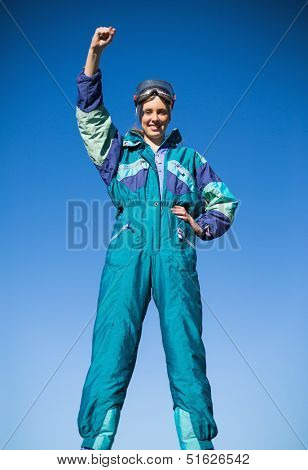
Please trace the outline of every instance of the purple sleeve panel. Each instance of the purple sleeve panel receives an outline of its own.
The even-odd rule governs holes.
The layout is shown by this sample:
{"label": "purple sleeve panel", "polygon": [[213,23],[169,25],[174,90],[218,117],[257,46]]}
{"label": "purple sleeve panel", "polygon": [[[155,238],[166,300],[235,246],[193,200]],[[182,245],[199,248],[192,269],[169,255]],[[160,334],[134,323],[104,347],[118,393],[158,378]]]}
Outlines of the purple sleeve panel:
{"label": "purple sleeve panel", "polygon": [[201,192],[204,187],[209,183],[214,182],[222,182],[221,178],[217,175],[208,162],[207,162],[196,169],[196,178],[198,187],[198,191]]}
{"label": "purple sleeve panel", "polygon": [[229,229],[231,222],[229,218],[221,212],[213,209],[206,212],[199,217],[196,221],[203,230],[203,234],[200,238],[203,240],[211,240],[215,238],[219,237],[225,233]]}
{"label": "purple sleeve panel", "polygon": [[102,88],[102,79],[101,81],[102,74],[100,69],[92,76],[87,76],[84,72],[85,67],[83,67],[81,72],[78,74],[76,79],[78,91],[77,102],[77,107],[84,112],[88,113],[92,111],[102,104],[103,99]]}
{"label": "purple sleeve panel", "polygon": [[112,141],[111,147],[108,153],[107,157],[104,162],[101,166],[95,165],[99,172],[101,177],[107,186],[109,186],[112,180],[116,173],[119,161],[121,157],[123,136],[122,137],[117,129],[115,136]]}

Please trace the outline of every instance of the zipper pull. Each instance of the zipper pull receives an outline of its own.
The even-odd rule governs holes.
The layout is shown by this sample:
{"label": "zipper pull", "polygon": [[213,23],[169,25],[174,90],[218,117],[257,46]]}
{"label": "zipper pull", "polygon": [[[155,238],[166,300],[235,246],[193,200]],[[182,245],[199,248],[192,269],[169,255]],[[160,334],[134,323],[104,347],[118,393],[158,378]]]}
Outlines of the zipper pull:
{"label": "zipper pull", "polygon": [[180,165],[177,163],[176,162],[176,166],[178,169],[179,173],[183,176],[185,176],[185,173],[182,172],[181,169]]}
{"label": "zipper pull", "polygon": [[126,224],[127,229],[130,229],[134,234],[135,230],[133,228],[130,224],[129,222],[128,224]]}
{"label": "zipper pull", "polygon": [[178,237],[182,242],[185,237],[185,235],[182,229],[181,228],[177,228]]}

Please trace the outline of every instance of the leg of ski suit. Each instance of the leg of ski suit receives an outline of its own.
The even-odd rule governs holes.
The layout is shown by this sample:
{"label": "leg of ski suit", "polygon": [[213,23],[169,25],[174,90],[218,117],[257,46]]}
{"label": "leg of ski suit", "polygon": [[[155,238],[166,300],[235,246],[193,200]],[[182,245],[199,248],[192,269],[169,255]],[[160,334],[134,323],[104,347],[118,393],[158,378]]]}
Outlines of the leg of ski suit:
{"label": "leg of ski suit", "polygon": [[[218,432],[213,416],[210,385],[206,376],[205,351],[201,336],[202,330],[202,312],[198,276],[195,268],[196,256],[194,248],[179,241],[173,226],[168,233],[176,234],[176,239],[168,237],[172,241],[169,246],[165,240],[163,249],[152,251],[155,241],[150,220],[140,229],[136,221],[131,229],[120,230],[126,226],[127,218],[116,224],[114,231],[116,235],[109,247],[101,280],[97,314],[94,329],[92,359],[84,387],[78,421],[80,434],[85,437],[81,446],[96,449],[110,449],[117,430],[120,414],[135,364],[142,329],[142,325],[151,296],[151,290],[160,315],[160,323],[174,408],[175,423],[179,438],[181,449],[214,449],[211,440]],[[150,209],[147,217],[153,217]],[[137,219],[146,217],[139,214]],[[169,206],[164,212],[170,211]]]}
{"label": "leg of ski suit", "polygon": [[[128,385],[135,366],[137,351],[141,335],[142,325],[150,298],[151,298],[149,277],[150,269],[150,259],[140,253],[131,262],[129,249],[123,252],[120,266],[106,262],[102,274],[96,320],[94,326],[91,363],[84,385],[78,419],[79,432],[84,438],[81,446],[96,449],[111,449],[117,428]],[[107,412],[111,412],[112,420],[107,416],[108,427],[105,422]],[[129,263],[126,267],[125,261]]]}
{"label": "leg of ski suit", "polygon": [[202,306],[201,302],[198,275],[193,262],[187,261],[182,253],[161,254],[153,258],[153,296],[159,312],[162,337],[166,358],[167,368],[173,402],[174,417],[181,449],[214,449],[211,439],[217,435],[218,431],[213,416],[213,410],[210,385],[206,375],[206,357],[204,345],[202,339]]}

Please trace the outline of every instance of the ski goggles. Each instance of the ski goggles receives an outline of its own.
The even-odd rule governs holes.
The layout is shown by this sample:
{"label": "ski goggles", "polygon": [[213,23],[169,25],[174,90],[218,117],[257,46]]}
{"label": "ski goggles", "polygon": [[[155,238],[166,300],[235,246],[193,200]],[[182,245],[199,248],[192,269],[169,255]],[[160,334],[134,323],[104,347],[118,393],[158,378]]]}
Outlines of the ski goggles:
{"label": "ski goggles", "polygon": [[175,100],[175,95],[171,96],[170,94],[159,88],[153,87],[155,88],[150,88],[144,91],[138,95],[134,95],[134,101],[136,106],[144,101],[149,97],[155,94],[163,99],[165,99],[169,104],[173,105],[173,104]]}

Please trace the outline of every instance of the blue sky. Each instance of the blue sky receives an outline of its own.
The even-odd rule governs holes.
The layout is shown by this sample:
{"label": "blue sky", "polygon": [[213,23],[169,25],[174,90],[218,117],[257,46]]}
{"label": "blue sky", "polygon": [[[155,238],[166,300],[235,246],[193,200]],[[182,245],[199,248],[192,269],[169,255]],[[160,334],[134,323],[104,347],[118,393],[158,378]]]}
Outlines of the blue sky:
{"label": "blue sky", "polygon": [[[203,337],[207,354],[207,370],[212,389],[214,412],[219,431],[214,443],[216,449],[303,449],[308,444],[307,409],[308,380],[307,375],[307,221],[306,217],[307,165],[307,31],[308,7],[303,11],[225,125],[213,140],[227,117],[304,4],[304,1],[191,1],[182,5],[166,0],[162,9],[140,0],[129,2],[5,2],[9,13],[1,5],[2,65],[2,152],[1,163],[2,261],[1,265],[2,359],[1,417],[0,434],[2,447],[9,449],[78,449],[81,441],[76,424],[83,383],[90,361],[92,332],[100,278],[106,248],[94,249],[90,242],[84,249],[67,250],[67,201],[83,201],[88,208],[88,231],[92,234],[93,208],[100,207],[99,238],[108,239],[113,215],[104,184],[87,156],[77,128],[75,116],[76,76],[84,64],[92,35],[98,26],[115,26],[118,34],[101,59],[105,103],[122,134],[136,124],[132,97],[137,83],[148,78],[160,78],[173,83],[177,98],[169,130],[179,127],[185,144],[204,154],[217,173],[241,202],[231,234],[213,242],[198,242],[198,270],[203,297]],[[145,321],[135,370],[123,409],[114,449],[177,449],[178,445],[156,307],[151,301]]]}

